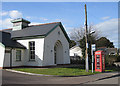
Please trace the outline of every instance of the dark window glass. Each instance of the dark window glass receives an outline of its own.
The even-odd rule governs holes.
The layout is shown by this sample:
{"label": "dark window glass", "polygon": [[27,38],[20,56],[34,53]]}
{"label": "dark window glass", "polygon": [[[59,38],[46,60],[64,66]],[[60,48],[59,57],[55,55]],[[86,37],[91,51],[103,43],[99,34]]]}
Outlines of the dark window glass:
{"label": "dark window glass", "polygon": [[97,55],[97,69],[100,69],[100,55]]}
{"label": "dark window glass", "polygon": [[21,50],[16,50],[16,61],[21,61]]}
{"label": "dark window glass", "polygon": [[32,41],[30,42],[29,43],[30,55],[30,60],[35,60],[35,43],[36,42]]}

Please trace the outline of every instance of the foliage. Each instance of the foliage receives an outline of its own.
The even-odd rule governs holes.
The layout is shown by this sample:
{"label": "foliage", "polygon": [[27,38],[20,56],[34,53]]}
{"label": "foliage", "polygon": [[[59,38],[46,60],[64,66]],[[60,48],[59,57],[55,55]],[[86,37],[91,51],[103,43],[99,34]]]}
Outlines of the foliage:
{"label": "foliage", "polygon": [[113,72],[114,71],[120,71],[120,67],[118,67],[111,65],[106,65],[105,70],[106,72],[106,70],[109,71]]}
{"label": "foliage", "polygon": [[[70,37],[71,39],[77,41],[75,42],[79,42],[82,38],[83,39],[85,35],[85,29],[82,25],[80,28],[77,28],[73,29],[71,33],[70,32]],[[89,25],[88,28],[88,37],[92,38],[90,37],[91,35],[94,39],[98,39],[102,36],[100,36],[100,31],[98,31],[98,29],[93,25]],[[93,34],[90,33],[93,31],[95,31],[95,33]]]}
{"label": "foliage", "polygon": [[120,56],[118,55],[105,55],[105,64],[107,65],[111,65],[109,66],[113,65],[113,63],[120,60]]}
{"label": "foliage", "polygon": [[73,64],[85,64],[85,60],[84,59],[80,59],[82,58],[78,56],[76,57],[71,57],[70,61],[72,65]]}
{"label": "foliage", "polygon": [[96,41],[96,45],[97,49],[99,47],[101,47],[114,48],[113,42],[109,42],[111,41],[105,37],[102,37]]}
{"label": "foliage", "polygon": [[[85,27],[84,29],[81,25],[81,27],[77,29],[74,29],[70,35],[71,39],[75,40],[82,50],[82,54],[84,59],[85,57],[86,44],[85,41]],[[88,26],[88,45],[89,43],[88,47],[89,45],[88,51],[88,55],[90,58],[91,60],[91,44],[95,44],[96,40],[100,37],[99,32],[100,31],[96,31],[98,30],[93,26],[95,25],[92,25]],[[95,33],[94,34],[90,32],[95,31]]]}
{"label": "foliage", "polygon": [[70,46],[69,47],[71,48],[76,45],[76,42],[74,40],[70,40]]}
{"label": "foliage", "polygon": [[[88,35],[87,33],[88,37],[88,45],[89,43],[88,47],[88,51],[89,63],[91,63],[91,56],[92,58],[91,53],[91,44],[96,44],[96,48],[101,47],[114,48],[113,42],[109,42],[111,41],[105,37],[101,37],[100,35],[100,31],[97,31],[97,27],[96,29],[93,25],[90,25],[88,28]],[[74,29],[70,35],[71,39],[75,40],[78,44],[82,50],[82,54],[84,59],[85,57],[86,44],[85,41],[85,28],[81,27],[78,29]],[[106,55],[106,59],[107,63],[106,61],[107,64],[112,64],[115,60],[116,62],[116,59],[111,57],[110,58],[107,56]],[[94,29],[95,33],[93,34],[91,33]]]}
{"label": "foliage", "polygon": [[[89,59],[91,59],[91,45],[95,43],[96,39],[94,37],[94,36],[89,34],[88,43],[89,45],[88,45],[88,55],[90,57]],[[82,49],[82,55],[83,55],[83,57],[85,58],[86,42],[85,42],[85,37],[82,38],[81,40],[79,41],[79,44],[80,44],[79,46],[80,46],[81,49]],[[90,60],[89,60],[90,61]],[[91,62],[90,63],[91,63]]]}
{"label": "foliage", "polygon": [[83,59],[84,57],[85,59],[85,54],[86,46],[85,41],[85,37],[82,37],[84,38],[80,40],[79,43],[81,45],[79,45],[82,50]]}
{"label": "foliage", "polygon": [[115,62],[120,62],[120,55],[117,55],[117,61]]}

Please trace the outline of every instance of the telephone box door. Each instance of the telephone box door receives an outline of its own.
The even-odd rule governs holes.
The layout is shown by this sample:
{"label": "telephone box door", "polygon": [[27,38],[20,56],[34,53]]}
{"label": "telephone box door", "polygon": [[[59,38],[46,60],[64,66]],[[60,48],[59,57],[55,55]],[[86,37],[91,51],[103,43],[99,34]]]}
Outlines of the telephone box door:
{"label": "telephone box door", "polygon": [[105,69],[105,63],[104,52],[102,51],[96,51],[95,54],[95,71],[103,72]]}

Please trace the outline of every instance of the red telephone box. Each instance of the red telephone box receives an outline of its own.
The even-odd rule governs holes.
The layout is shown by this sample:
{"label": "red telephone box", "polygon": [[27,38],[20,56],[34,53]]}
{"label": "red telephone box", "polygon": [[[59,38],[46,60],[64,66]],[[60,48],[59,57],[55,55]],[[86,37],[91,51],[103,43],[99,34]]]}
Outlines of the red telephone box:
{"label": "red telephone box", "polygon": [[105,61],[104,52],[99,50],[100,51],[96,51],[95,54],[95,71],[97,71],[101,72],[105,71]]}

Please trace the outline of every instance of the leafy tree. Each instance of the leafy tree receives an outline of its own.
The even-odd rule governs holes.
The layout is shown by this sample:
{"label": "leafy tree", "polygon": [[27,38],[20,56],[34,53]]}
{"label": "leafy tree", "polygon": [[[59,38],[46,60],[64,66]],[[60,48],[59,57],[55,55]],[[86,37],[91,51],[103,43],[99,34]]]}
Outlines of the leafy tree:
{"label": "leafy tree", "polygon": [[85,59],[85,54],[86,46],[85,41],[85,37],[84,37],[79,41],[79,45],[82,50],[82,54]]}
{"label": "leafy tree", "polygon": [[100,47],[113,48],[114,48],[113,42],[109,42],[111,41],[105,37],[102,37],[96,41],[96,48]]}
{"label": "leafy tree", "polygon": [[[86,44],[85,41],[85,28],[81,27],[77,29],[74,29],[70,35],[71,39],[75,40],[82,50],[82,54],[84,59],[85,57]],[[88,55],[89,59],[91,59],[91,44],[95,44],[96,40],[100,38],[100,34],[99,36],[100,32],[92,25],[91,24],[88,28],[88,45],[89,43],[88,48],[89,46],[88,51]],[[93,34],[90,33],[93,31],[95,31],[95,33]],[[92,60],[88,60],[90,61]],[[92,62],[88,62],[90,63]]]}
{"label": "leafy tree", "polygon": [[[85,56],[85,48],[86,50],[85,46],[86,48],[85,37],[85,28],[81,26],[80,28],[76,29],[74,29],[70,35],[71,39],[75,40],[82,50],[82,54],[84,58]],[[99,34],[100,32],[92,25],[91,24],[88,28],[88,42],[89,46],[88,51],[90,58],[91,56],[91,44],[95,44],[96,40],[99,39],[100,35]],[[91,34],[91,30],[92,32],[94,29],[95,33],[93,34]]]}
{"label": "leafy tree", "polygon": [[[90,58],[91,60],[91,45],[94,44],[95,44],[96,40],[94,36],[90,34],[88,34],[88,55]],[[82,54],[85,59],[85,53],[86,47],[85,36],[79,41],[79,45],[82,50]]]}
{"label": "leafy tree", "polygon": [[74,40],[70,40],[70,46],[69,47],[71,48],[76,45],[76,42]]}

